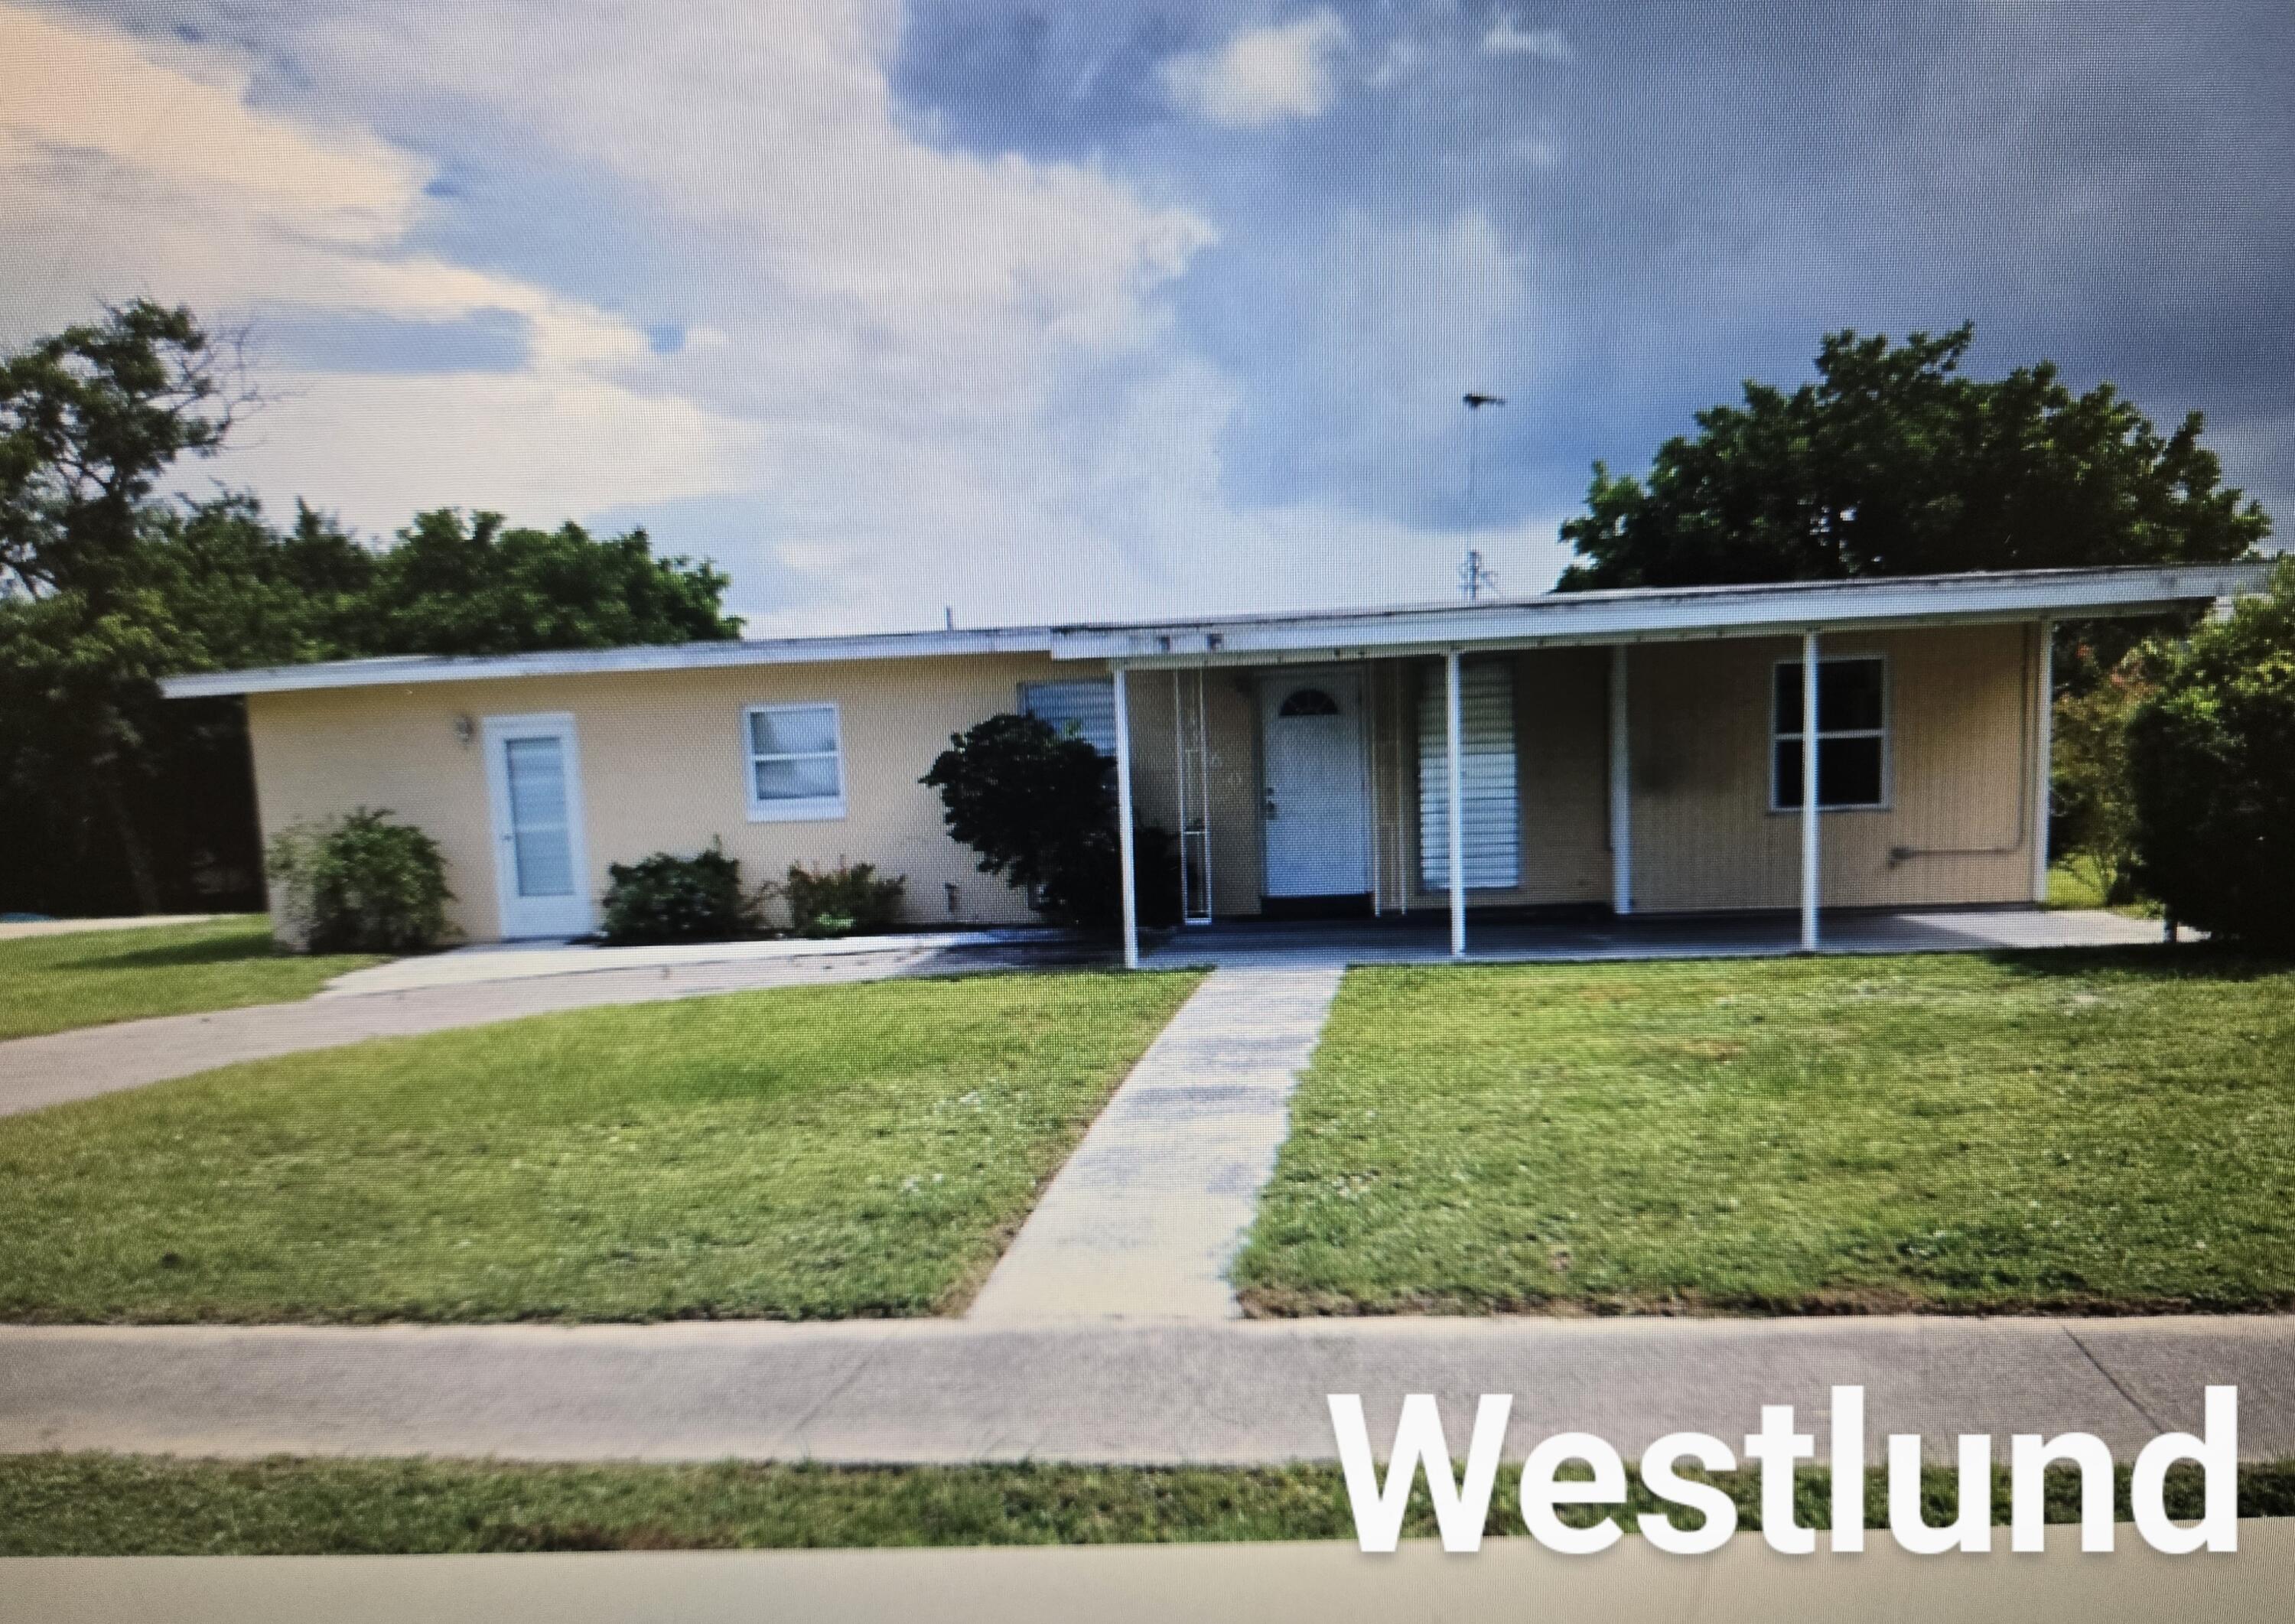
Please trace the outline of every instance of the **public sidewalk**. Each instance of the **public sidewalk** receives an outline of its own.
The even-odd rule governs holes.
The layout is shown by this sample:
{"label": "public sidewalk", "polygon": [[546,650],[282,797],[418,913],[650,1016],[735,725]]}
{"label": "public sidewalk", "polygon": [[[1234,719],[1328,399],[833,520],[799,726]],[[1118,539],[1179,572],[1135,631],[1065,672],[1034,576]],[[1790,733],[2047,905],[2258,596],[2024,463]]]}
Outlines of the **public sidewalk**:
{"label": "public sidewalk", "polygon": [[1871,1459],[1888,1432],[1919,1432],[1933,1458],[1948,1459],[1959,1432],[1991,1432],[2000,1459],[2012,1432],[2094,1432],[2124,1460],[2162,1431],[2198,1429],[2207,1383],[2240,1388],[2240,1451],[2247,1459],[2295,1457],[2295,1319],[2283,1317],[2051,1319],[1895,1317],[1800,1320],[1462,1318],[987,1326],[951,1320],[568,1327],[0,1327],[0,1453],[87,1449],[246,1458],[269,1454],[480,1457],[548,1460],[811,1459],[841,1463],[1051,1460],[1119,1464],[1263,1464],[1334,1457],[1326,1394],[1362,1394],[1375,1440],[1389,1439],[1404,1394],[1436,1393],[1461,1449],[1481,1392],[1515,1394],[1510,1459],[1552,1432],[1583,1429],[1609,1439],[1630,1457],[1656,1436],[1685,1428],[1738,1438],[1758,1427],[1762,1404],[1789,1404],[1823,1450],[1829,1386],[1851,1382],[1866,1387]]}

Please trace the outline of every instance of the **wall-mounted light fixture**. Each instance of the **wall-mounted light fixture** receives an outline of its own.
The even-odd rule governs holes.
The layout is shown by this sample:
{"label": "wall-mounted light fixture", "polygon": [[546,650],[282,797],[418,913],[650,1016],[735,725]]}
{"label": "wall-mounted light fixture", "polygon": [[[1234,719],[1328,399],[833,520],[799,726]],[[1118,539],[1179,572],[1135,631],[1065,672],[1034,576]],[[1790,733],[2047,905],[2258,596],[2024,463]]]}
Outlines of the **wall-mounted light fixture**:
{"label": "wall-mounted light fixture", "polygon": [[472,717],[467,714],[457,714],[453,720],[453,733],[459,744],[467,749],[472,743],[476,733],[476,726]]}

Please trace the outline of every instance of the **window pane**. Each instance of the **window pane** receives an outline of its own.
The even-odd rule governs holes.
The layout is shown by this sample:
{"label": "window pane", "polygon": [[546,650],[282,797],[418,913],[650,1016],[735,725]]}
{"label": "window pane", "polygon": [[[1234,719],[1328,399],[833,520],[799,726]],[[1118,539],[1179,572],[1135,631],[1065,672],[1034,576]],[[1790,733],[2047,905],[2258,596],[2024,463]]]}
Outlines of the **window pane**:
{"label": "window pane", "polygon": [[822,706],[759,711],[750,714],[753,755],[828,753],[836,750],[835,714],[832,707]]}
{"label": "window pane", "polygon": [[1882,728],[1883,714],[1883,662],[1878,658],[1819,662],[1819,724],[1821,731],[1871,730]]}
{"label": "window pane", "polygon": [[1802,665],[1798,661],[1776,666],[1773,704],[1773,732],[1801,732],[1802,719]]}
{"label": "window pane", "polygon": [[823,757],[759,762],[755,766],[756,795],[760,801],[799,799],[833,799],[837,794],[837,777],[835,761]]}
{"label": "window pane", "polygon": [[1818,756],[1819,804],[1826,806],[1868,806],[1879,804],[1883,799],[1883,741],[1877,738],[1823,739]]}
{"label": "window pane", "polygon": [[1801,775],[1802,770],[1801,743],[1797,739],[1777,741],[1776,745],[1775,790],[1774,804],[1780,808],[1794,808],[1801,805],[1802,798]]}

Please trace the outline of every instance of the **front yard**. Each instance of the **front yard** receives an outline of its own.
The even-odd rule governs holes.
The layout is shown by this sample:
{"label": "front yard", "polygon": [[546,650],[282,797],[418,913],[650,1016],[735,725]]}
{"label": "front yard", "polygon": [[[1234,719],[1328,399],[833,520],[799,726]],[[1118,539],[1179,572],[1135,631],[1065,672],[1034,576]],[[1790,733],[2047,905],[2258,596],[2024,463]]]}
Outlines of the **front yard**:
{"label": "front yard", "polygon": [[1259,1313],[1556,1310],[2267,1310],[2295,1307],[2295,971],[2187,949],[2135,952],[1359,970],[1349,976],[1294,1108],[1294,1129],[1234,1278]]}
{"label": "front yard", "polygon": [[1114,1086],[1197,983],[1194,975],[1069,974],[796,988],[574,1013],[281,1057],[0,1122],[0,1318],[20,1321],[629,1320],[685,1317],[793,1318],[929,1314],[963,1302]]}
{"label": "front yard", "polygon": [[236,915],[199,923],[37,936],[0,942],[0,1041],[112,1022],[306,999],[336,976],[380,961],[371,956],[296,956],[277,948],[266,917]]}

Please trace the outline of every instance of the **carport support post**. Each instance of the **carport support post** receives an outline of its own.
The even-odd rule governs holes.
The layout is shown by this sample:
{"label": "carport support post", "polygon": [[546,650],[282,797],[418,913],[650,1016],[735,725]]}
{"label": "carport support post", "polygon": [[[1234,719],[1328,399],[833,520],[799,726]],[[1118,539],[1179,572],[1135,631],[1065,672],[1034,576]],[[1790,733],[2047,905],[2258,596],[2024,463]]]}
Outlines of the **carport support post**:
{"label": "carport support post", "polygon": [[2035,735],[2037,745],[2034,763],[2032,845],[2033,858],[2032,902],[2044,907],[2048,900],[2052,799],[2053,701],[2053,651],[2054,623],[2045,617],[2038,623],[2036,633],[2038,639]]}
{"label": "carport support post", "polygon": [[1609,722],[1609,779],[1613,912],[1621,917],[1632,912],[1631,881],[1632,871],[1628,692],[1629,649],[1624,643],[1612,647],[1608,700]]}
{"label": "carport support post", "polygon": [[1817,630],[1804,632],[1802,655],[1803,682],[1801,741],[1801,946],[1804,951],[1816,951],[1819,943],[1818,918],[1820,851],[1818,803],[1818,699],[1819,639]]}
{"label": "carport support post", "polygon": [[1448,859],[1450,922],[1450,950],[1453,957],[1464,957],[1467,946],[1464,894],[1462,723],[1463,716],[1460,654],[1455,649],[1445,655],[1446,705]]}
{"label": "carport support post", "polygon": [[1132,818],[1131,758],[1126,669],[1119,665],[1113,670],[1113,696],[1115,714],[1120,865],[1120,902],[1124,967],[1139,968],[1139,940],[1135,891],[1135,847]]}

